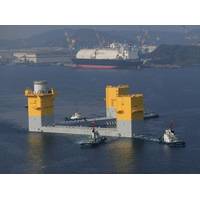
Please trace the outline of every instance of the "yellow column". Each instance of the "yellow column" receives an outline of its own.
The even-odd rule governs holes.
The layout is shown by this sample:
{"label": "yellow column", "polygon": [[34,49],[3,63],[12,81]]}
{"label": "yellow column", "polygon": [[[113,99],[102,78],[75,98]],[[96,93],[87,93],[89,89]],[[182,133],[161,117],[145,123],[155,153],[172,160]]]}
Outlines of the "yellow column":
{"label": "yellow column", "polygon": [[124,95],[128,95],[129,91],[129,86],[127,85],[122,85],[114,86],[108,85],[106,88],[106,116],[109,117],[115,118],[116,116],[117,101],[117,97],[120,96]]}
{"label": "yellow column", "polygon": [[29,126],[29,130],[32,131],[39,131],[40,127],[44,126],[53,125],[54,121],[54,102],[55,92],[53,89],[49,90],[46,92],[36,93],[30,89],[26,89],[28,90],[25,90],[25,96],[27,96],[28,100],[28,110]]}
{"label": "yellow column", "polygon": [[117,97],[117,117],[116,115],[117,121],[117,128],[122,136],[125,137],[132,137],[133,131],[133,121],[138,120],[143,120],[144,118],[144,112],[143,95],[141,94],[135,94],[131,95],[121,96]]}

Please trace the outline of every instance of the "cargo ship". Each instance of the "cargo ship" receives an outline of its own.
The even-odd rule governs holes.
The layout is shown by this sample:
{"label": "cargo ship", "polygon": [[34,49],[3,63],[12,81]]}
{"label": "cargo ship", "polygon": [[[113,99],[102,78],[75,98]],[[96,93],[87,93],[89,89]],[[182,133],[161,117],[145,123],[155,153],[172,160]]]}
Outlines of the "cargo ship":
{"label": "cargo ship", "polygon": [[118,43],[112,43],[107,47],[103,48],[85,49],[80,49],[72,60],[74,67],[85,68],[105,69],[122,68],[139,68],[142,63],[139,57],[137,48],[130,45]]}

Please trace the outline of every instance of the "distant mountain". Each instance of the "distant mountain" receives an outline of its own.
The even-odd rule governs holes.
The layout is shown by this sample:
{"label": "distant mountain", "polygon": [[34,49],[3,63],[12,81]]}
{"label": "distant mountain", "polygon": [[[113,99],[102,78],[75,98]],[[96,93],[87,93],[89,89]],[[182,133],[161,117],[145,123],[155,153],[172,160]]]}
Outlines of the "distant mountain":
{"label": "distant mountain", "polygon": [[65,43],[64,31],[62,30],[52,30],[44,33],[39,34],[26,39],[7,40],[0,40],[0,47],[1,49],[16,48],[25,48],[42,47],[51,47],[57,46],[62,47],[66,46]]}
{"label": "distant mountain", "polygon": [[[0,48],[2,49],[17,48],[22,48],[43,47],[67,47],[71,44],[69,44],[71,40],[75,40],[75,45],[77,48],[84,47],[93,47],[97,46],[102,45],[105,43],[116,41],[124,42],[126,38],[126,36],[118,35],[111,31],[102,31],[91,29],[57,29],[59,30],[54,30],[48,31],[44,33],[33,36],[27,39],[7,40],[0,40]],[[70,41],[68,41],[68,37],[69,39]]]}
{"label": "distant mountain", "polygon": [[162,26],[139,26],[131,27],[127,26],[123,27],[118,26],[98,27],[95,26],[92,28],[81,26],[81,28],[61,28],[44,32],[24,39],[6,40],[0,40],[0,49],[22,48],[43,47],[69,47],[73,46],[77,49],[82,48],[87,48],[92,47],[103,46],[111,42],[115,42],[116,41],[121,42],[125,42],[140,45],[144,43],[147,44],[154,44],[158,45],[163,44],[173,44],[189,45],[197,43],[200,41],[200,27],[194,27],[189,29],[185,29],[180,27]]}

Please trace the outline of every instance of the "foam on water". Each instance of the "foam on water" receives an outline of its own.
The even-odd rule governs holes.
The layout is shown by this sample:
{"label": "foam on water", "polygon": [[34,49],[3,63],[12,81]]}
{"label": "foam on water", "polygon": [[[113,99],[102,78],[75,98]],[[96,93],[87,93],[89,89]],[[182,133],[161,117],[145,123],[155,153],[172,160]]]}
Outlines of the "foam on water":
{"label": "foam on water", "polygon": [[139,135],[134,135],[134,138],[143,140],[148,141],[155,142],[159,142],[159,139],[155,137],[151,136]]}

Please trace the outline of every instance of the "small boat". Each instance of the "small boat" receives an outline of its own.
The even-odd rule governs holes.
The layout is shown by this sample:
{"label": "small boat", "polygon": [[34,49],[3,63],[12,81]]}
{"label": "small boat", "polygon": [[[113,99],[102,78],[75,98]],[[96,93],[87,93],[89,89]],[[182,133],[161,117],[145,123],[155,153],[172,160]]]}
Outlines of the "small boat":
{"label": "small boat", "polygon": [[103,136],[100,136],[99,132],[95,129],[95,128],[94,126],[92,129],[91,137],[88,141],[84,141],[80,143],[81,147],[93,147],[97,146],[106,142],[107,138]]}
{"label": "small boat", "polygon": [[82,117],[80,113],[77,112],[75,113],[70,117],[65,117],[65,121],[75,121],[82,120],[86,120],[86,117]]}
{"label": "small boat", "polygon": [[70,118],[72,120],[77,120],[81,119],[81,114],[77,112],[73,114]]}
{"label": "small boat", "polygon": [[159,116],[160,115],[154,112],[145,112],[144,115],[144,119],[158,118]]}
{"label": "small boat", "polygon": [[106,142],[107,138],[103,136],[101,136],[95,139],[90,139],[87,141],[80,142],[80,146],[83,147],[95,147]]}
{"label": "small boat", "polygon": [[170,127],[169,129],[166,129],[163,135],[163,137],[162,135],[159,139],[159,143],[164,144],[166,144],[170,146],[171,147],[183,147],[185,146],[185,142],[182,140],[181,140],[175,135],[174,130],[173,131]]}

